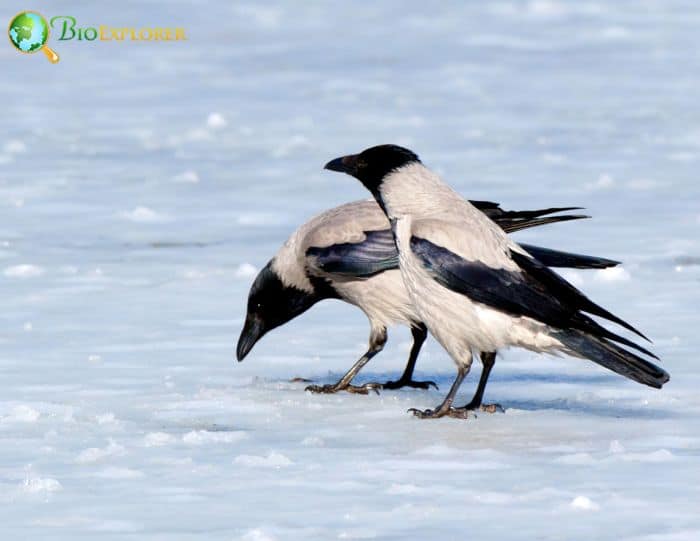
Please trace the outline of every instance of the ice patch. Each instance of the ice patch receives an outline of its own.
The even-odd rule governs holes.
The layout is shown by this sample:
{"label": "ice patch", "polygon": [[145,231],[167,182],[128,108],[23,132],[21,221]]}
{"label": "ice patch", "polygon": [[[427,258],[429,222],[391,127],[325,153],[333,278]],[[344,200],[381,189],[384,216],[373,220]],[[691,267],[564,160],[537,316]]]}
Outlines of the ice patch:
{"label": "ice patch", "polygon": [[139,223],[160,223],[169,221],[170,219],[167,215],[159,213],[147,207],[140,206],[130,211],[122,212],[119,216],[127,220]]}
{"label": "ice patch", "polygon": [[25,322],[23,325],[23,330],[26,332],[30,332],[33,330],[33,326],[32,322]]}
{"label": "ice patch", "polygon": [[247,433],[240,431],[230,431],[226,432],[222,431],[213,431],[199,430],[197,431],[191,431],[184,435],[182,439],[185,444],[192,445],[202,445],[212,443],[231,443],[238,442],[247,438]]}
{"label": "ice patch", "polygon": [[566,156],[559,154],[550,153],[546,153],[542,155],[543,161],[553,164],[561,164],[566,162],[567,160]]}
{"label": "ice patch", "polygon": [[301,135],[295,135],[276,148],[273,152],[273,155],[278,158],[285,157],[292,155],[298,150],[311,148],[311,143],[307,138]]}
{"label": "ice patch", "polygon": [[114,414],[110,412],[96,415],[95,419],[98,425],[107,425],[114,424],[118,422]]}
{"label": "ice patch", "polygon": [[108,445],[104,448],[89,448],[82,451],[76,458],[76,463],[82,464],[93,463],[108,457],[125,455],[125,448],[110,439]]}
{"label": "ice patch", "polygon": [[[479,502],[491,505],[497,505],[501,506],[511,504],[516,498],[511,494],[507,493],[487,491],[475,494],[474,498]],[[535,499],[526,494],[524,495],[520,495],[517,499],[521,501],[525,501]]]}
{"label": "ice patch", "polygon": [[575,453],[573,454],[567,455],[560,457],[554,460],[558,463],[569,465],[590,465],[596,463],[596,461],[590,454],[586,453]]}
{"label": "ice patch", "polygon": [[177,147],[187,142],[197,142],[208,141],[213,138],[211,132],[204,128],[196,128],[186,132],[183,136],[171,136],[168,140],[169,145]]}
{"label": "ice patch", "polygon": [[625,184],[626,187],[632,190],[639,191],[643,191],[652,190],[660,186],[661,184],[660,182],[650,179],[634,179],[627,182]]}
{"label": "ice patch", "polygon": [[134,533],[143,530],[143,526],[140,524],[135,522],[123,520],[100,520],[99,522],[95,522],[90,525],[90,529],[97,532],[120,533]]}
{"label": "ice patch", "polygon": [[301,445],[307,447],[313,447],[317,448],[325,446],[325,442],[322,438],[315,436],[308,436],[301,441]]}
{"label": "ice patch", "polygon": [[585,280],[580,272],[575,270],[562,268],[563,269],[557,269],[557,272],[564,278],[573,285],[580,288],[584,285]]}
{"label": "ice patch", "polygon": [[249,530],[240,537],[240,541],[277,541],[277,538],[274,537],[260,529],[256,529]]}
{"label": "ice patch", "polygon": [[596,270],[594,276],[597,281],[608,282],[613,282],[626,281],[630,280],[631,276],[627,270],[621,266],[616,267],[611,267],[606,269]]}
{"label": "ice patch", "polygon": [[239,465],[250,467],[279,468],[288,466],[294,463],[289,458],[282,454],[272,451],[267,456],[247,455],[240,455],[234,458],[233,463]]}
{"label": "ice patch", "polygon": [[173,435],[162,432],[148,433],[144,438],[144,445],[147,447],[158,447],[168,445],[176,441]]}
{"label": "ice patch", "polygon": [[356,528],[358,529],[346,530],[339,532],[338,539],[373,539],[377,537],[377,533],[375,531],[362,528]]}
{"label": "ice patch", "polygon": [[530,13],[537,16],[548,17],[558,17],[567,13],[565,6],[560,3],[549,0],[533,0],[527,4],[527,8]]}
{"label": "ice patch", "polygon": [[276,7],[265,6],[253,3],[249,4],[237,4],[235,10],[239,16],[263,29],[271,29],[278,28],[283,18],[283,12]]}
{"label": "ice patch", "polygon": [[609,452],[612,454],[617,454],[624,453],[625,451],[625,447],[617,440],[612,440],[610,443],[609,448]]}
{"label": "ice patch", "polygon": [[7,416],[2,418],[2,422],[17,423],[34,423],[40,418],[40,412],[29,406],[25,405],[19,405],[12,408]]}
{"label": "ice patch", "polygon": [[51,478],[47,478],[35,477],[28,473],[27,476],[21,485],[21,490],[26,493],[36,494],[37,493],[47,493],[56,492],[62,489],[62,485],[58,480]]}
{"label": "ice patch", "polygon": [[79,270],[76,266],[70,265],[63,265],[59,267],[59,270],[62,274],[73,275],[77,274]]}
{"label": "ice patch", "polygon": [[631,461],[655,463],[673,461],[676,457],[671,452],[666,449],[661,449],[656,451],[647,453],[628,453],[620,455],[620,458],[625,461]]}
{"label": "ice patch", "polygon": [[243,319],[239,318],[237,319],[195,319],[183,320],[180,324],[187,327],[204,327],[223,328],[228,329],[232,326],[242,324]]}
{"label": "ice patch", "polygon": [[600,508],[600,506],[589,498],[585,496],[577,496],[569,503],[570,507],[577,510],[590,511],[598,511]]}
{"label": "ice patch", "polygon": [[177,458],[178,457],[167,456],[159,456],[151,461],[156,464],[161,464],[171,466],[189,466],[193,464],[193,461],[191,457]]}
{"label": "ice patch", "polygon": [[29,264],[22,264],[8,267],[4,270],[4,274],[6,277],[19,278],[25,278],[36,277],[40,276],[44,274],[44,269],[38,266],[33,265]]}
{"label": "ice patch", "polygon": [[668,159],[672,161],[683,162],[692,162],[697,160],[699,156],[695,153],[689,152],[675,152],[668,155]]}
{"label": "ice patch", "polygon": [[19,140],[10,140],[4,145],[3,150],[7,154],[18,154],[26,152],[27,148],[25,143]]}
{"label": "ice patch", "polygon": [[198,183],[200,180],[200,178],[196,171],[192,170],[187,170],[175,176],[171,179],[175,182],[186,183]]}
{"label": "ice patch", "polygon": [[603,29],[601,35],[604,39],[615,40],[620,40],[628,38],[630,36],[630,32],[627,28],[620,26],[610,26]]}
{"label": "ice patch", "polygon": [[[473,47],[495,47],[501,49],[512,49],[524,51],[543,51],[548,49],[547,44],[541,41],[511,37],[500,34],[477,34],[479,35],[467,37],[463,39],[463,43]],[[464,135],[471,139],[483,137],[484,133],[479,130],[471,130]]]}
{"label": "ice patch", "polygon": [[254,276],[258,273],[256,267],[249,263],[241,263],[237,268],[234,273],[236,278],[249,278]]}
{"label": "ice patch", "polygon": [[385,491],[387,494],[394,495],[402,495],[415,494],[420,491],[418,487],[412,484],[404,484],[394,483]]}
{"label": "ice patch", "polygon": [[238,224],[247,226],[254,225],[278,225],[284,223],[278,214],[259,212],[246,212],[240,214],[237,219]]}
{"label": "ice patch", "polygon": [[217,112],[213,112],[208,115],[207,120],[207,127],[214,129],[219,129],[223,128],[227,126],[227,122],[223,115]]}
{"label": "ice patch", "polygon": [[109,467],[95,474],[96,478],[97,477],[108,479],[138,479],[144,477],[143,472],[136,470],[128,468],[114,467]]}
{"label": "ice patch", "polygon": [[597,4],[588,3],[562,2],[551,0],[531,0],[530,2],[524,3],[503,2],[493,3],[489,10],[498,15],[513,16],[520,17],[524,15],[534,19],[560,19],[576,15],[599,15],[602,11],[602,7]]}
{"label": "ice patch", "polygon": [[612,177],[607,174],[601,174],[596,182],[588,183],[584,186],[590,190],[605,190],[610,189],[614,187],[616,183]]}
{"label": "ice patch", "polygon": [[444,457],[445,456],[454,456],[458,451],[454,448],[452,448],[442,444],[434,444],[416,450],[416,454],[423,455]]}
{"label": "ice patch", "polygon": [[700,537],[700,529],[681,529],[672,531],[655,534],[644,535],[640,537],[629,538],[629,541],[697,541]]}

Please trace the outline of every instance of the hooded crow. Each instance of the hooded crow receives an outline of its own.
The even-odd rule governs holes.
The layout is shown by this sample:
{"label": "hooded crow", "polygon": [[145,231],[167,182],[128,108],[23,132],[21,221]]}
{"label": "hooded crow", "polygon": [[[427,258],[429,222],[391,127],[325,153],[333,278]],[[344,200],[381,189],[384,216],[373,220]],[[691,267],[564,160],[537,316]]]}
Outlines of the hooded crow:
{"label": "hooded crow", "polygon": [[[237,357],[241,362],[260,338],[272,329],[293,319],[322,299],[339,299],[359,307],[368,317],[370,324],[369,349],[337,383],[323,386],[313,385],[307,388],[313,392],[334,393],[342,390],[365,394],[371,389],[383,388],[394,389],[402,387],[427,388],[435,383],[414,381],[412,377],[416,360],[427,333],[414,309],[398,269],[398,255],[386,216],[373,200],[351,202],[320,214],[298,228],[257,276],[250,290],[245,323],[238,342]],[[381,384],[371,383],[360,386],[351,385],[351,381],[368,361],[382,349],[387,339],[387,325],[400,324],[410,326],[414,338],[406,369],[400,379]],[[497,203],[473,200],[472,204],[507,232],[549,223],[584,218],[580,215],[548,215],[574,208],[552,208],[533,211],[504,211]],[[526,246],[528,250],[546,265],[585,268],[603,268],[616,265],[615,261]],[[485,368],[472,406],[480,407],[485,386],[496,355],[487,351],[481,356]]]}
{"label": "hooded crow", "polygon": [[616,323],[646,339],[638,330],[593,302],[507,236],[505,232],[423,165],[417,155],[408,149],[393,145],[382,145],[370,148],[357,155],[350,155],[333,160],[324,167],[330,170],[344,172],[358,179],[371,192],[389,220],[399,255],[399,268],[418,317],[453,359],[457,366],[457,376],[444,401],[434,410],[410,410],[420,418],[455,417],[466,418],[470,407],[454,408],[452,403],[461,383],[471,368],[473,351],[492,352],[507,346],[518,346],[537,352],[563,353],[588,359],[635,381],[660,389],[669,379],[668,372],[620,346],[622,344],[655,358],[653,354],[635,343],[604,328],[589,316],[595,315]]}

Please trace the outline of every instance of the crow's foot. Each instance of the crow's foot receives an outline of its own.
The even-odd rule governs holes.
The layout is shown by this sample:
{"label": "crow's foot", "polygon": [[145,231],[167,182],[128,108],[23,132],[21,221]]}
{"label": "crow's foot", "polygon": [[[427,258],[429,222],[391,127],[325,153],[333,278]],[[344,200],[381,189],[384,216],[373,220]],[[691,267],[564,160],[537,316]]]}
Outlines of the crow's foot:
{"label": "crow's foot", "polygon": [[343,391],[355,394],[362,394],[367,395],[371,390],[378,394],[382,384],[368,383],[361,386],[349,385],[328,384],[324,385],[309,385],[304,389],[307,391],[318,394],[334,394]]}
{"label": "crow's foot", "polygon": [[402,388],[407,387],[427,390],[433,387],[437,390],[438,386],[435,382],[431,381],[416,381],[408,379],[401,379],[396,381],[388,381],[382,384],[380,384],[382,389],[388,389],[393,390]]}
{"label": "crow's foot", "polygon": [[481,411],[489,413],[505,413],[505,409],[501,405],[497,403],[488,404],[476,403],[473,401],[466,405],[462,408],[470,411]]}
{"label": "crow's foot", "polygon": [[451,408],[439,408],[435,410],[427,409],[423,410],[412,408],[407,411],[412,413],[417,417],[423,419],[435,419],[443,417],[450,417],[462,419],[468,419],[470,410],[463,408]]}

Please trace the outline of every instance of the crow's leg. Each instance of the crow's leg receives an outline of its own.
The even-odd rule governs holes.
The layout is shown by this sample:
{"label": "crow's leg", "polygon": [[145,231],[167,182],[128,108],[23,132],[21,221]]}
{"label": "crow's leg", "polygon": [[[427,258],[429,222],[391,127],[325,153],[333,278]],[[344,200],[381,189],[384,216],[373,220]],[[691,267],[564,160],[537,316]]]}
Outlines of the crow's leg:
{"label": "crow's leg", "polygon": [[458,364],[458,369],[457,376],[443,402],[434,410],[429,409],[425,410],[420,410],[413,408],[407,410],[418,417],[424,419],[433,419],[447,416],[466,419],[470,411],[463,408],[453,408],[452,405],[457,392],[463,380],[469,372],[472,361],[472,356],[469,352],[469,357],[466,363],[462,363]]}
{"label": "crow's leg", "polygon": [[496,357],[496,352],[481,352],[480,355],[483,367],[477,389],[471,401],[462,408],[466,410],[481,410],[489,413],[504,412],[504,408],[499,404],[482,404],[483,395],[491,371],[495,363]]}
{"label": "crow's leg", "polygon": [[419,353],[423,344],[427,337],[427,329],[423,322],[411,327],[413,342],[408,361],[403,374],[399,380],[386,382],[380,385],[382,389],[398,389],[404,387],[408,387],[424,389],[428,389],[432,386],[438,389],[437,383],[430,381],[416,381],[412,379],[415,366]]}
{"label": "crow's leg", "polygon": [[369,349],[350,369],[343,377],[334,384],[318,385],[313,385],[307,386],[305,390],[315,393],[332,394],[340,391],[344,391],[359,394],[367,394],[371,389],[377,392],[381,385],[369,383],[361,386],[357,386],[351,385],[351,382],[357,374],[374,356],[382,350],[387,340],[387,335],[386,328],[383,327],[377,330],[373,329],[370,335]]}

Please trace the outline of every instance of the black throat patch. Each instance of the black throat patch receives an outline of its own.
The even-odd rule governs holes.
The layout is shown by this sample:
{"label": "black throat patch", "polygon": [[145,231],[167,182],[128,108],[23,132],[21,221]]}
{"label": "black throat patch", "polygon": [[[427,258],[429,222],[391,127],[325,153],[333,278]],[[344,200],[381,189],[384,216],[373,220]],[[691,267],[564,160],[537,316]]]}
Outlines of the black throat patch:
{"label": "black throat patch", "polygon": [[251,288],[248,301],[248,315],[254,315],[264,322],[267,330],[274,328],[287,322],[303,313],[320,300],[338,297],[336,292],[328,283],[321,279],[311,279],[314,292],[307,292],[292,286],[285,285],[276,272],[272,270],[272,260],[260,271]]}

